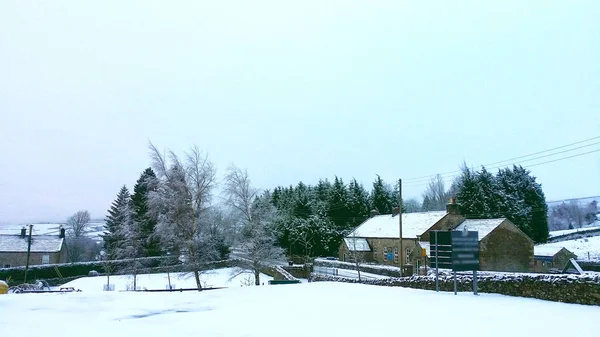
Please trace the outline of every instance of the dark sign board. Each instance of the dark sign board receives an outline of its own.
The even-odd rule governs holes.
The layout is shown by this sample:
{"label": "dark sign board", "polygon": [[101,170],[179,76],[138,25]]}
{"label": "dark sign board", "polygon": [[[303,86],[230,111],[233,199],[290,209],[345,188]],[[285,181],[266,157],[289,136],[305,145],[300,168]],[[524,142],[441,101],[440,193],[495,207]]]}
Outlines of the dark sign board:
{"label": "dark sign board", "polygon": [[468,271],[479,270],[479,246],[478,231],[452,231],[451,239],[452,241],[452,269],[455,271]]}
{"label": "dark sign board", "polygon": [[451,232],[447,231],[434,231],[430,233],[430,268],[436,268],[436,254],[437,256],[437,264],[439,268],[448,269],[452,269],[452,239]]}
{"label": "dark sign board", "polygon": [[479,247],[478,232],[474,231],[432,231],[429,236],[430,238],[430,255],[429,259],[431,268],[436,268],[436,262],[438,268],[449,269],[456,271],[471,271],[479,269]]}

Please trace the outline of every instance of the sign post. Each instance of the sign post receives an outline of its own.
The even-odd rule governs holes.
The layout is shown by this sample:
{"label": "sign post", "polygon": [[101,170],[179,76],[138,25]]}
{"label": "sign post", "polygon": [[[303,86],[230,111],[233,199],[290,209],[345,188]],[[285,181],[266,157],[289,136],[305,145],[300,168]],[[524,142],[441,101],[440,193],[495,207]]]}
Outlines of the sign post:
{"label": "sign post", "polygon": [[475,295],[477,295],[477,272],[479,268],[479,240],[477,231],[470,231],[464,230],[462,231],[433,231],[430,234],[430,249],[431,253],[435,253],[435,260],[431,262],[431,267],[436,269],[436,291],[439,291],[439,267],[453,270],[454,286],[454,294],[457,295],[457,286],[456,271],[473,271],[473,290]]}

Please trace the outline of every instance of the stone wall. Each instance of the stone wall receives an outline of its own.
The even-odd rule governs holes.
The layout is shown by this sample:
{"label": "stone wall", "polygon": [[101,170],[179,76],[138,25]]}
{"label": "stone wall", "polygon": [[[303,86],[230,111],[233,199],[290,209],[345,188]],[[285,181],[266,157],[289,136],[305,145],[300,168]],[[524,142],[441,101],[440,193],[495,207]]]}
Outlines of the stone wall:
{"label": "stone wall", "polygon": [[[479,275],[478,280],[478,293],[492,293],[560,302],[600,306],[600,275],[553,275],[519,274],[503,274],[491,275]],[[435,276],[413,276],[412,277],[369,280],[364,280],[360,283],[374,285],[403,287],[430,290],[435,290]],[[328,281],[358,283],[358,279],[350,279],[337,276],[323,275],[312,273],[309,282]],[[472,275],[457,275],[457,289],[461,292],[472,292]],[[439,284],[441,291],[453,291],[453,278],[449,275],[440,275]]]}
{"label": "stone wall", "polygon": [[312,264],[306,264],[301,265],[285,266],[281,267],[294,277],[296,278],[300,278],[307,279],[309,278],[312,271]]}

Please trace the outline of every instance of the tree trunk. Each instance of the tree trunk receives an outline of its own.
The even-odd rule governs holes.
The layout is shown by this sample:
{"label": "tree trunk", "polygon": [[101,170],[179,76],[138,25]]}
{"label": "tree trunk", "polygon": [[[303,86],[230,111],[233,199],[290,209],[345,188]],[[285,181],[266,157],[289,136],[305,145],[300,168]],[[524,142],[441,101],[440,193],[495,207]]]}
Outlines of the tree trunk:
{"label": "tree trunk", "polygon": [[258,286],[260,285],[260,270],[256,269],[254,271],[255,281],[255,285]]}
{"label": "tree trunk", "polygon": [[195,277],[198,290],[201,291],[202,289],[202,287],[199,275],[199,272],[196,267],[194,270],[194,275]]}

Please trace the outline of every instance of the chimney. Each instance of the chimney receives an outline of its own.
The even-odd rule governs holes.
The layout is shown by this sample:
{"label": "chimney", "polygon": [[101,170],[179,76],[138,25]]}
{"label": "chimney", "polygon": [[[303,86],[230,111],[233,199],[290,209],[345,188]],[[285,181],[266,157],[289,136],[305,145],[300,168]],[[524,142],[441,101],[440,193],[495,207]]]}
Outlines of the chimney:
{"label": "chimney", "polygon": [[456,199],[455,197],[451,197],[449,202],[446,206],[447,212],[449,214],[456,215],[460,215],[460,205],[456,203]]}
{"label": "chimney", "polygon": [[61,227],[60,228],[59,238],[60,238],[64,239],[65,237],[65,229]]}
{"label": "chimney", "polygon": [[370,211],[370,216],[373,217],[380,214],[379,213],[376,209],[374,209]]}
{"label": "chimney", "polygon": [[20,233],[21,238],[25,238],[27,235],[27,231],[25,227],[24,226],[21,230],[21,235]]}
{"label": "chimney", "polygon": [[399,214],[399,207],[394,207],[392,211],[392,216],[394,216]]}

